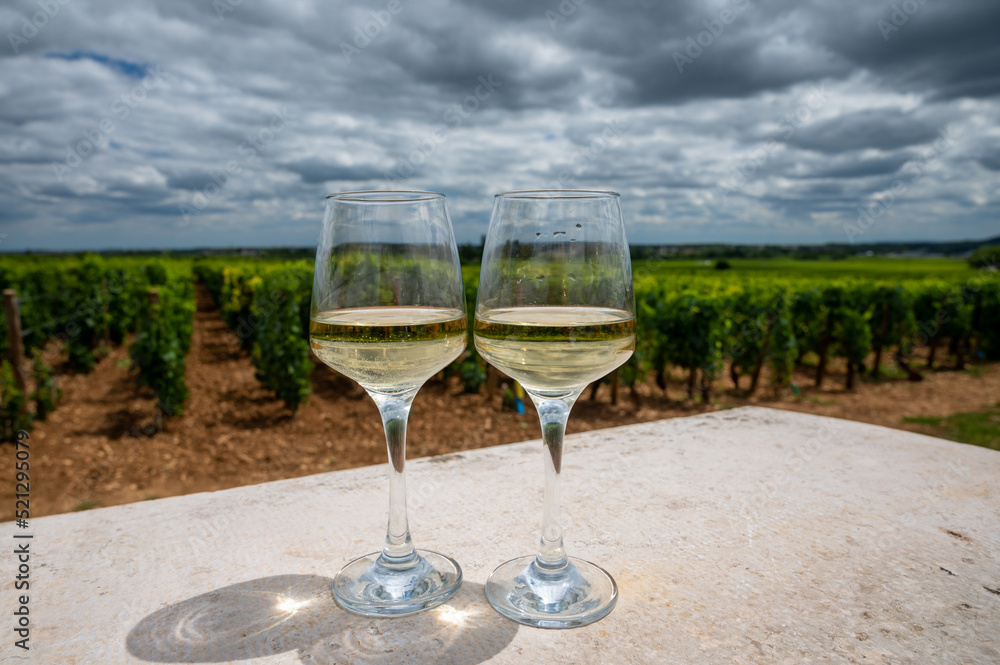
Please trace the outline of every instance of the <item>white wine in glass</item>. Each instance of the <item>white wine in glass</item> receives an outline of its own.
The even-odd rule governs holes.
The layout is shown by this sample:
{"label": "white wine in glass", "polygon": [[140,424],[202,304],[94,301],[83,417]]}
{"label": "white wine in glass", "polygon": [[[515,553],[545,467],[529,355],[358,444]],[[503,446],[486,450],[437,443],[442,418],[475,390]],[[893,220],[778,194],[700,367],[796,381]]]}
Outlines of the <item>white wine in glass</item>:
{"label": "white wine in glass", "polygon": [[451,308],[389,307],[359,308],[319,313],[312,319],[310,335],[314,354],[325,363],[368,389],[389,393],[418,388],[445,365],[459,356],[467,345],[467,317],[463,310]]}
{"label": "white wine in glass", "polygon": [[463,576],[459,564],[443,554],[414,548],[409,531],[405,495],[405,430],[411,403],[423,383],[458,357],[466,347],[468,337],[464,293],[457,249],[443,194],[428,192],[347,192],[328,197],[326,216],[317,251],[310,326],[311,349],[321,361],[360,384],[375,401],[383,421],[390,463],[389,520],[383,549],[348,563],[334,578],[333,594],[345,609],[371,616],[399,616],[441,605],[458,590]]}
{"label": "white wine in glass", "polygon": [[635,316],[627,311],[593,307],[560,307],[535,306],[495,309],[477,317],[475,327],[477,348],[484,359],[520,383],[526,389],[540,395],[562,395],[570,388],[586,385],[603,377],[623,363],[635,348]]}
{"label": "white wine in glass", "polygon": [[609,614],[617,601],[617,587],[611,575],[597,565],[566,555],[559,518],[559,488],[564,432],[570,410],[584,388],[623,364],[635,349],[636,323],[630,260],[617,193],[575,190],[505,192],[496,197],[482,262],[474,328],[476,349],[489,363],[521,383],[537,408],[542,428],[546,477],[542,531],[538,553],[509,561],[494,570],[485,587],[488,600],[498,612],[523,624],[546,628],[566,628],[587,625]]}

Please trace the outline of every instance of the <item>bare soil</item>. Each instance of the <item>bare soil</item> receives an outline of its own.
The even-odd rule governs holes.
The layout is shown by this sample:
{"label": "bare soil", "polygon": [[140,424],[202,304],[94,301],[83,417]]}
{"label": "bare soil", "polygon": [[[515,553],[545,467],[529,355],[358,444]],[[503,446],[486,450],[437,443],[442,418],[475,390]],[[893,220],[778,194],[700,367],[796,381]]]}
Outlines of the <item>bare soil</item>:
{"label": "bare soil", "polygon": [[[192,396],[183,415],[170,418],[159,432],[152,421],[155,401],[151,393],[138,387],[124,346],[113,349],[90,374],[60,376],[63,398],[58,409],[31,431],[31,516],[36,516],[226,488],[385,462],[386,454],[380,418],[372,401],[359,386],[322,365],[315,368],[310,399],[294,414],[257,383],[248,354],[235,343],[206,291],[199,286],[192,347],[187,360],[187,378]],[[610,403],[610,386],[602,384],[593,402],[588,389],[574,407],[567,430],[571,433],[694,414],[752,404],[825,415],[915,431],[927,431],[919,425],[902,424],[904,416],[941,416],[984,409],[1000,401],[1000,364],[980,364],[967,371],[933,370],[918,384],[894,376],[877,381],[861,380],[853,392],[843,390],[844,368],[834,362],[822,389],[813,388],[813,369],[801,366],[792,380],[801,389],[775,394],[766,386],[749,399],[728,380],[715,386],[710,405],[686,398],[685,377],[671,377],[666,395],[651,380],[637,386],[638,404],[624,388],[617,406]],[[529,400],[524,416],[501,408],[500,397],[464,393],[458,379],[428,381],[415,399],[408,426],[408,458],[415,458],[541,437],[539,426]],[[14,519],[14,472],[6,470],[0,519]]]}

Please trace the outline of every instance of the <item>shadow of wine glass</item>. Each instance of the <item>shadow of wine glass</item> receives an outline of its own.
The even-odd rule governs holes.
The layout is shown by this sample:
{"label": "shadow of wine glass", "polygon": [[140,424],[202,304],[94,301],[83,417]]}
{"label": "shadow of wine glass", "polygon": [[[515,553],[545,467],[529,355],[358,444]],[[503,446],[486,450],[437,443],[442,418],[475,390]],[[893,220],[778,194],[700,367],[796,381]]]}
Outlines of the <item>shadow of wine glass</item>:
{"label": "shadow of wine glass", "polygon": [[486,602],[483,585],[466,582],[448,603],[412,616],[397,618],[371,618],[348,613],[337,605],[331,595],[332,578],[312,575],[283,575],[256,579],[228,586],[170,605],[142,619],[128,634],[125,643],[130,654],[145,661],[173,663],[216,663],[251,659],[295,650],[302,663],[325,665],[348,662],[362,664],[429,662],[458,665],[473,665],[493,657],[512,641],[519,625],[500,616]]}

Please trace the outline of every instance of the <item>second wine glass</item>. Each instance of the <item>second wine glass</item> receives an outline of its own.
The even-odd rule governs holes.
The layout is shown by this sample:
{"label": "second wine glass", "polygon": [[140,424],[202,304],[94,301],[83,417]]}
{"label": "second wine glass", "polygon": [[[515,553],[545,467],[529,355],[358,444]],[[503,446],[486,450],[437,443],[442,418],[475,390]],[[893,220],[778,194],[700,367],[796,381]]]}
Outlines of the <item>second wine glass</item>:
{"label": "second wine glass", "polygon": [[383,421],[390,463],[390,505],[387,532],[382,550],[349,562],[334,578],[333,593],[343,607],[365,615],[387,616],[408,614],[442,604],[458,590],[462,577],[461,568],[453,559],[432,551],[414,549],[409,530],[405,494],[405,430],[411,403],[422,384],[458,357],[467,346],[467,322],[460,264],[444,196],[436,192],[347,192],[329,197],[316,257],[310,328],[311,349],[321,361],[360,384],[376,402]]}
{"label": "second wine glass", "polygon": [[565,628],[584,625],[602,618],[614,608],[618,590],[612,577],[598,565],[566,556],[559,519],[559,490],[564,432],[570,410],[584,388],[624,363],[635,349],[636,319],[629,254],[617,194],[611,192],[557,190],[509,192],[496,196],[484,250],[475,316],[475,346],[483,358],[521,384],[537,408],[546,449],[544,511],[540,546],[537,555],[517,558],[496,568],[486,584],[489,603],[502,614],[523,624],[548,628]]}

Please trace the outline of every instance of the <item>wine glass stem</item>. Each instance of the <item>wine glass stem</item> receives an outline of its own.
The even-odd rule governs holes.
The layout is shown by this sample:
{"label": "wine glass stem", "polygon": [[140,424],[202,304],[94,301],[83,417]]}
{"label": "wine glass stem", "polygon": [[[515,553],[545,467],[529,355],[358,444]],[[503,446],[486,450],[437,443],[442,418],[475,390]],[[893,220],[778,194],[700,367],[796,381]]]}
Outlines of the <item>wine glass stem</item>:
{"label": "wine glass stem", "polygon": [[545,487],[542,532],[539,550],[535,560],[539,566],[550,569],[564,566],[567,560],[563,543],[562,530],[560,522],[560,480],[562,452],[565,429],[571,405],[560,399],[544,399],[537,402],[537,410],[539,415],[546,452],[545,459]]}
{"label": "wine glass stem", "polygon": [[405,450],[406,426],[413,394],[390,396],[373,396],[378,406],[385,431],[390,467],[390,501],[388,525],[385,542],[381,556],[383,563],[394,566],[404,566],[414,560],[416,555],[408,527],[405,475]]}

